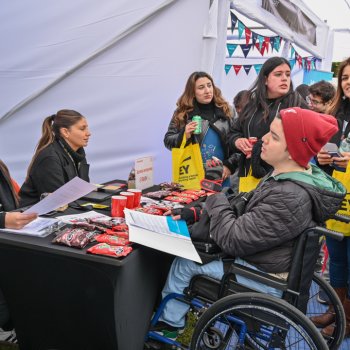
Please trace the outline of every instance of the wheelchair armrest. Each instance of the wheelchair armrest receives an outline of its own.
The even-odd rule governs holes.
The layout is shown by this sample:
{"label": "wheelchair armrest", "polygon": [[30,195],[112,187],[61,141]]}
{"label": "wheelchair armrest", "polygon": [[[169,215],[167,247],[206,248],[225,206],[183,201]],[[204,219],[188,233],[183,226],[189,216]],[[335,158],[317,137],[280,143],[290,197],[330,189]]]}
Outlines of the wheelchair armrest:
{"label": "wheelchair armrest", "polygon": [[345,236],[341,233],[340,232],[328,229],[325,227],[318,227],[320,226],[316,227],[315,226],[314,230],[321,235],[324,235],[332,238],[336,240],[341,241],[344,237]]}
{"label": "wheelchair armrest", "polygon": [[255,270],[248,267],[233,263],[230,267],[230,272],[253,280],[267,285],[274,288],[278,289],[282,291],[287,291],[287,290],[292,293],[294,292],[289,290],[288,289],[287,281],[283,280],[280,279],[260,271]]}

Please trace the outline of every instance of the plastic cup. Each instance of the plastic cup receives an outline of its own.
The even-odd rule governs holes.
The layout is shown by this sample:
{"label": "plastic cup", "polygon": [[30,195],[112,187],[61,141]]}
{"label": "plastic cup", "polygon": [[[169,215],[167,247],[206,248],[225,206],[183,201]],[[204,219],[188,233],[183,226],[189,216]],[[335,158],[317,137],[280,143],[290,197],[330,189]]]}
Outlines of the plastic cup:
{"label": "plastic cup", "polygon": [[130,192],[134,194],[134,200],[133,207],[136,208],[140,206],[140,204],[142,192],[140,189],[128,189],[127,192]]}
{"label": "plastic cup", "polygon": [[124,210],[126,206],[127,202],[127,198],[123,196],[112,196],[111,201],[111,216],[114,217],[124,217]]}
{"label": "plastic cup", "polygon": [[134,193],[130,192],[121,192],[120,195],[126,197],[127,201],[126,204],[126,208],[131,209],[133,209],[134,205]]}

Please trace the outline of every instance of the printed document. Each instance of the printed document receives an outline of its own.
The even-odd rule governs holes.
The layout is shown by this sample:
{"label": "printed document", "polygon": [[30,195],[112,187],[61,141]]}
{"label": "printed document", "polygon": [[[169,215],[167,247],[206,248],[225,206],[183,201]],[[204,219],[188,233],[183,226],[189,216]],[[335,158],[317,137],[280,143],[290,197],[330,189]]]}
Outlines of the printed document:
{"label": "printed document", "polygon": [[152,215],[132,210],[124,209],[126,223],[129,228],[129,240],[149,247],[198,262],[202,262],[191,240],[187,225],[184,220],[173,220],[171,216],[162,216]]}
{"label": "printed document", "polygon": [[39,202],[23,212],[26,213],[37,213],[38,215],[42,215],[47,213],[76,200],[82,197],[97,188],[97,186],[83,180],[78,177],[75,177]]}
{"label": "printed document", "polygon": [[29,236],[44,237],[48,235],[59,228],[60,227],[59,222],[57,219],[51,218],[46,218],[38,217],[38,218],[34,220],[26,225],[21,229],[10,229],[6,228],[4,229],[0,229],[0,233],[1,232],[20,234],[27,235]]}

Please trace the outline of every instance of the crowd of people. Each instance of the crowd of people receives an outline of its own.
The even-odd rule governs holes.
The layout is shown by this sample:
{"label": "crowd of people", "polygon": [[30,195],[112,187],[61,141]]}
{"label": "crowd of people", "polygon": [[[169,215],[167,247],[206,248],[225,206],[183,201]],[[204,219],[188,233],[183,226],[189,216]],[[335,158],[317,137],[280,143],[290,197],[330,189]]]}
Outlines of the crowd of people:
{"label": "crowd of people", "polygon": [[[250,177],[257,180],[250,190],[254,191],[243,215],[237,217],[223,192],[210,195],[206,201],[206,209],[209,215],[211,236],[224,253],[235,258],[237,263],[286,279],[290,268],[293,244],[304,230],[315,225],[323,225],[329,217],[337,212],[347,192],[346,185],[333,176],[335,167],[341,167],[350,175],[348,168],[350,152],[344,152],[337,156],[332,155],[323,148],[329,141],[338,145],[350,133],[350,58],[341,63],[339,70],[337,89],[330,82],[322,81],[295,91],[291,79],[291,67],[289,61],[281,57],[272,57],[265,62],[251,88],[240,92],[233,100],[233,107],[225,99],[210,75],[204,72],[194,72],[189,77],[164,137],[164,146],[170,150],[179,147],[182,142],[199,144],[204,170],[212,159],[218,160],[222,167],[217,178],[222,187],[232,187],[239,192],[241,180]],[[76,111],[65,109],[45,118],[42,127],[42,135],[29,165],[24,183],[19,187],[4,163],[0,161],[0,228],[12,228],[19,229],[37,217],[36,213],[26,214],[14,210],[37,203],[43,194],[53,192],[76,176],[89,182],[89,169],[84,150],[91,134],[85,117]],[[347,321],[346,335],[350,334],[350,293],[348,286],[350,279],[350,229],[341,243],[329,237],[326,243],[329,253],[330,283],[343,303]],[[220,259],[201,265],[182,258],[176,258],[171,267],[162,295],[174,292],[181,293],[195,274],[205,274],[220,280],[224,273],[224,265]],[[187,306],[174,300],[166,306],[157,330],[183,328]],[[311,320],[319,327],[323,327],[323,335],[331,335],[334,315],[330,304],[326,314]],[[253,288],[276,296],[282,296],[280,291],[238,276],[240,282]],[[10,321],[6,303],[0,290],[0,327],[6,328]],[[193,116],[201,116],[202,127],[199,133],[194,133],[198,125]],[[182,219],[182,214],[177,212],[173,219]]]}
{"label": "crowd of people", "polygon": [[[225,194],[221,192],[208,197],[205,206],[210,218],[210,236],[228,256],[234,257],[237,263],[285,278],[289,272],[293,243],[306,228],[323,224],[339,209],[347,191],[346,185],[332,176],[335,168],[342,168],[350,178],[350,172],[347,168],[350,157],[350,153],[330,154],[324,147],[328,141],[339,146],[341,141],[348,136],[350,129],[350,57],[339,66],[337,89],[332,83],[320,81],[309,86],[304,84],[294,91],[291,79],[291,68],[288,61],[280,57],[272,57],[265,62],[251,88],[240,92],[233,100],[233,113],[226,115],[228,128],[223,139],[215,126],[216,114],[214,110],[222,105],[221,98],[219,105],[215,96],[221,96],[213,81],[206,73],[196,72],[191,75],[186,85],[185,91],[179,100],[164,141],[167,148],[177,147],[184,132],[188,142],[199,143],[202,151],[203,167],[207,167],[207,159],[204,151],[208,144],[207,132],[216,133],[218,142],[214,145],[229,152],[214,155],[225,164],[229,158],[233,160],[228,172],[222,171],[222,182],[230,173],[230,186],[239,191],[239,184],[244,178],[251,177],[258,181],[251,182],[253,194],[243,215],[237,217]],[[350,279],[350,230],[344,233],[344,240],[340,242],[328,237],[326,242],[329,252],[330,283],[343,303],[346,317],[346,335],[350,335],[350,291],[348,287]],[[163,298],[171,293],[182,293],[194,275],[205,274],[220,280],[224,273],[224,264],[220,259],[201,265],[182,258],[175,258],[162,293]],[[188,307],[179,301],[171,300],[166,306],[154,330],[163,334],[183,328]],[[311,319],[316,326],[322,328],[322,335],[331,336],[333,332],[334,310],[330,304],[325,314]],[[236,275],[238,282],[278,297],[282,292]],[[200,135],[193,135],[196,125],[192,118],[196,113],[209,122]],[[174,219],[184,219],[192,223],[196,218],[188,216],[188,211],[172,212]],[[201,100],[197,89],[202,89],[206,100]],[[169,134],[177,135],[174,142],[169,142]],[[185,95],[187,104],[187,110],[181,105]],[[205,74],[208,84],[199,79]],[[181,113],[181,123],[176,123],[177,116]],[[212,111],[209,118],[207,112],[208,108]]]}

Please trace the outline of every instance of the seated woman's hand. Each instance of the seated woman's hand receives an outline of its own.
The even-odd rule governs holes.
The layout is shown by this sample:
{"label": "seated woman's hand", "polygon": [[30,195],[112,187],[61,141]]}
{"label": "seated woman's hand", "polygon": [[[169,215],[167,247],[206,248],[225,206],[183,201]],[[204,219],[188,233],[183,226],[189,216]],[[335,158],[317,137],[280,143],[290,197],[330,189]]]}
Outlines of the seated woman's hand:
{"label": "seated woman's hand", "polygon": [[25,214],[20,212],[7,212],[5,215],[5,228],[14,229],[20,229],[32,221],[37,218],[38,215],[33,213],[29,214]]}
{"label": "seated woman's hand", "polygon": [[248,138],[238,138],[235,142],[235,147],[241,151],[246,155],[249,154],[247,155],[251,154],[252,148],[252,146]]}
{"label": "seated woman's hand", "polygon": [[191,121],[193,122],[190,122],[186,125],[185,130],[186,139],[188,140],[189,139],[196,128],[197,126],[197,122]]}
{"label": "seated woman's hand", "polygon": [[317,155],[317,159],[319,164],[322,165],[328,165],[332,164],[334,158],[332,158],[330,154],[325,150],[324,151],[323,147]]}

